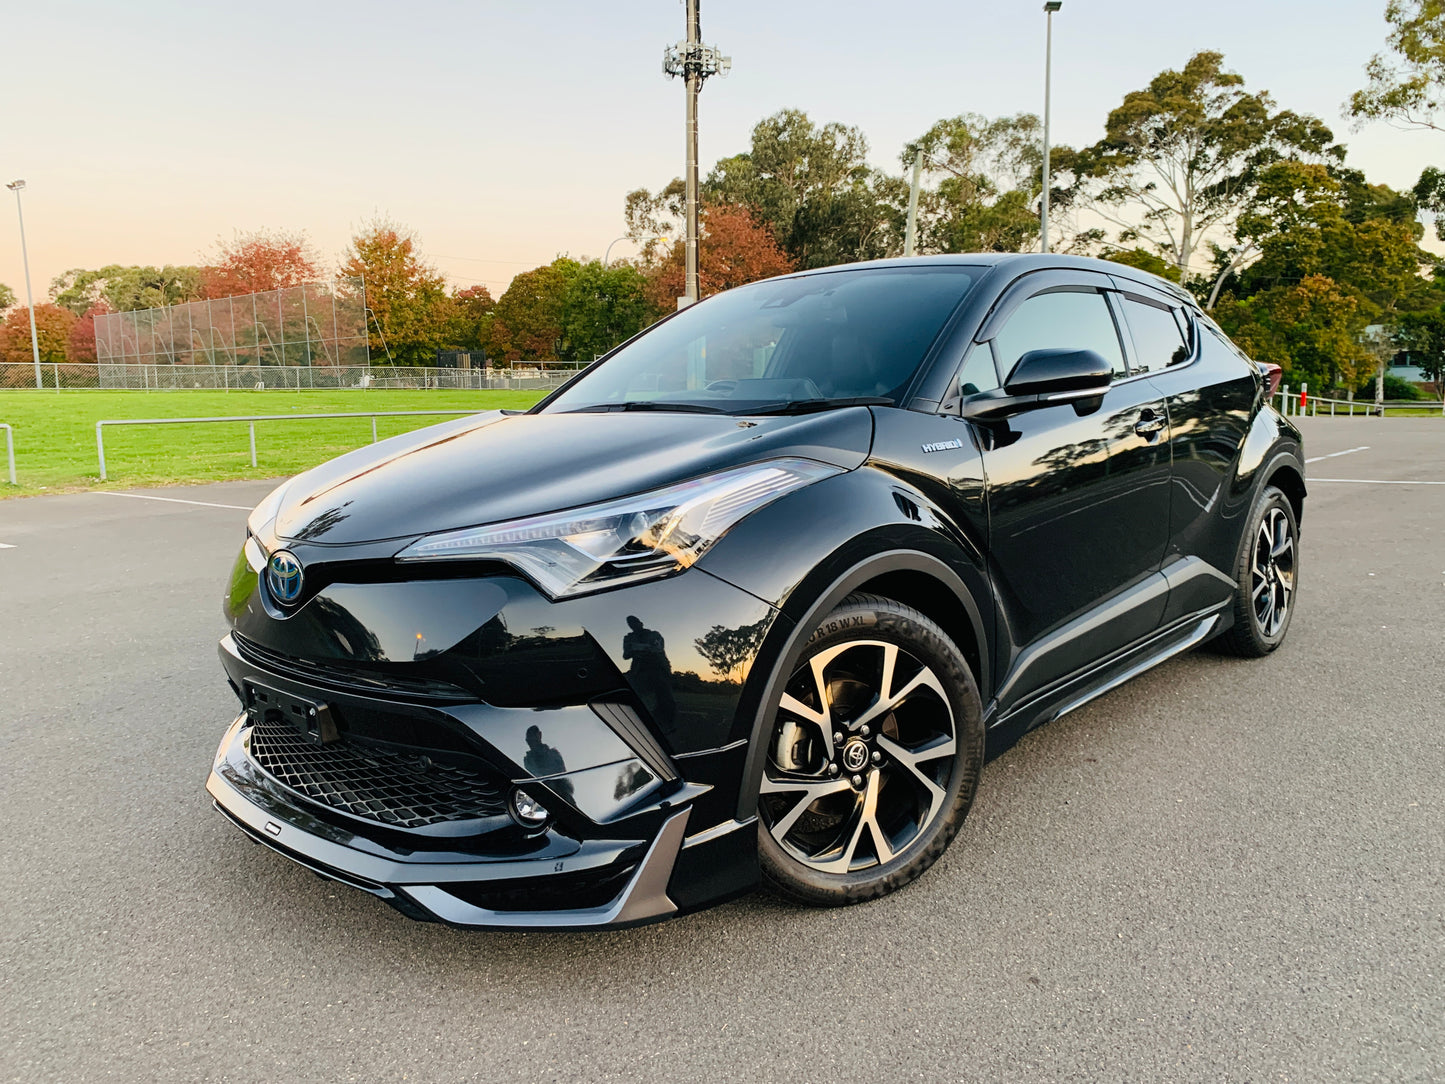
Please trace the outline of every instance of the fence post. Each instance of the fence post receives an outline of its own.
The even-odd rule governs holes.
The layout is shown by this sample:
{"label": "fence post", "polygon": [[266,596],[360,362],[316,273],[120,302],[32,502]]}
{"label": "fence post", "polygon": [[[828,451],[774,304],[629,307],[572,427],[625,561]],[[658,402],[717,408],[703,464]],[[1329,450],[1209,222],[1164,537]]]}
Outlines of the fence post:
{"label": "fence post", "polygon": [[252,469],[257,466],[256,454],[255,431],[255,422],[248,423],[250,446],[250,457]]}
{"label": "fence post", "polygon": [[1281,393],[1282,395],[1282,408],[1281,413],[1287,417],[1289,414],[1289,405],[1290,401],[1289,392],[1289,386],[1287,383],[1282,385]]}
{"label": "fence post", "polygon": [[376,418],[374,414],[371,418],[372,442],[375,443],[378,441]]}
{"label": "fence post", "polygon": [[105,481],[107,476],[104,445],[102,429],[104,421],[97,421],[96,426],[96,436],[100,475],[100,480]]}
{"label": "fence post", "polygon": [[11,485],[18,485],[16,477],[13,442],[13,429],[7,424],[0,427],[5,429],[6,436],[8,468],[9,481]]}

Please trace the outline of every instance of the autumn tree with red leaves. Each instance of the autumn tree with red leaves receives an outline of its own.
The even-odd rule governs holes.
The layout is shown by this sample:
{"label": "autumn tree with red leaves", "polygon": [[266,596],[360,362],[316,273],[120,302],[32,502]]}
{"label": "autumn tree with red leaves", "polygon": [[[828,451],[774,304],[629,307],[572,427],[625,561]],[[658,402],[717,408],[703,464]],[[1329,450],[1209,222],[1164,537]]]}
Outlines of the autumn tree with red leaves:
{"label": "autumn tree with red leaves", "polygon": [[[4,323],[0,325],[0,363],[10,363],[0,370],[0,385],[24,387],[33,382],[33,359],[28,307],[16,306],[7,311]],[[36,335],[42,367],[66,363],[70,332],[78,319],[72,311],[53,304],[41,304],[35,308]]]}
{"label": "autumn tree with red leaves", "polygon": [[102,300],[89,308],[69,330],[67,354],[71,363],[94,363],[97,359],[95,339],[95,317],[112,311],[109,305]]}
{"label": "autumn tree with red leaves", "polygon": [[207,298],[220,298],[274,290],[316,281],[324,275],[316,256],[304,234],[281,231],[258,230],[250,233],[238,233],[230,243],[220,243],[215,261],[204,269],[204,293]]}
{"label": "autumn tree with red leaves", "polygon": [[[702,208],[700,215],[699,261],[699,291],[703,297],[755,281],[795,270],[794,264],[777,243],[772,230],[758,222],[746,207],[735,204],[713,204]],[[664,313],[676,308],[676,299],[683,294],[685,283],[684,247],[680,242],[650,271],[649,299],[658,310]]]}
{"label": "autumn tree with red leaves", "polygon": [[383,218],[365,224],[354,236],[340,268],[341,275],[364,280],[369,317],[370,345],[373,361],[386,357],[395,363],[409,365],[434,365],[437,349],[447,346],[447,328],[453,310],[444,277],[422,257],[413,231]]}

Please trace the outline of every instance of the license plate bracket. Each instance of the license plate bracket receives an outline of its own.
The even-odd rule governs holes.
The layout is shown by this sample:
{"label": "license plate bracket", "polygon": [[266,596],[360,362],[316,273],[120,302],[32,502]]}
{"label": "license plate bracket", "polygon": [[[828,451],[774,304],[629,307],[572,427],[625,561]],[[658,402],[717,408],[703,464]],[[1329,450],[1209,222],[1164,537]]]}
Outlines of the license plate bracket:
{"label": "license plate bracket", "polygon": [[244,684],[246,708],[253,722],[264,721],[282,723],[296,730],[303,738],[317,745],[333,744],[341,739],[334,712],[325,702],[295,695],[247,678]]}

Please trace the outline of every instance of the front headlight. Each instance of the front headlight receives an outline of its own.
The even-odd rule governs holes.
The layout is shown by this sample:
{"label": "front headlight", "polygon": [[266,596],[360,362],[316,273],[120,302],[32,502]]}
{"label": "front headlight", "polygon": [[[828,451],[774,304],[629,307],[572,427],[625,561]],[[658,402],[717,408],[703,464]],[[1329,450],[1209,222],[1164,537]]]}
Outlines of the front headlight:
{"label": "front headlight", "polygon": [[648,493],[570,511],[432,535],[417,541],[395,557],[400,562],[440,560],[496,560],[517,568],[555,599],[674,573],[691,565],[731,528],[747,515],[789,492],[840,473],[843,469],[808,460],[785,458],[729,470]]}

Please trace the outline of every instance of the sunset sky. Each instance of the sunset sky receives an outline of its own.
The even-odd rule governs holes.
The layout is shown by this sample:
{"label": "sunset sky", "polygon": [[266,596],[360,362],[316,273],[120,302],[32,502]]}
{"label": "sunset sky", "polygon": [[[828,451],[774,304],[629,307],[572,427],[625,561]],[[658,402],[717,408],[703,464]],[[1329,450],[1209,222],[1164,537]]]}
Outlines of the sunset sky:
{"label": "sunset sky", "polygon": [[[263,0],[244,5],[32,2],[7,9],[0,175],[26,178],[25,208],[34,290],[44,296],[53,277],[69,267],[197,262],[233,230],[302,229],[328,261],[335,260],[356,224],[381,213],[417,230],[427,256],[457,284],[484,282],[498,294],[513,274],[563,254],[598,257],[623,230],[623,197],[632,187],[657,187],[682,172],[683,89],[660,73],[662,47],[684,36],[684,10],[679,0],[279,3]],[[734,58],[732,75],[708,82],[701,103],[702,163],[745,149],[752,124],[782,107],[802,107],[816,122],[839,121],[864,129],[876,164],[897,171],[900,146],[941,117],[969,111],[993,115],[1042,110],[1044,17],[1036,0],[924,0],[892,4],[846,0],[703,0],[703,37]],[[1341,115],[1342,102],[1363,83],[1363,65],[1384,43],[1383,0],[1221,0],[1206,6],[1157,0],[1067,0],[1055,21],[1054,126],[1056,142],[1082,145],[1099,139],[1108,110],[1164,67],[1179,67],[1195,50],[1217,49],[1252,88],[1268,88],[1281,106],[1323,116],[1371,179],[1407,188],[1426,164],[1445,164],[1445,136],[1372,126],[1357,132]],[[0,280],[24,297],[14,198],[0,190]]]}

